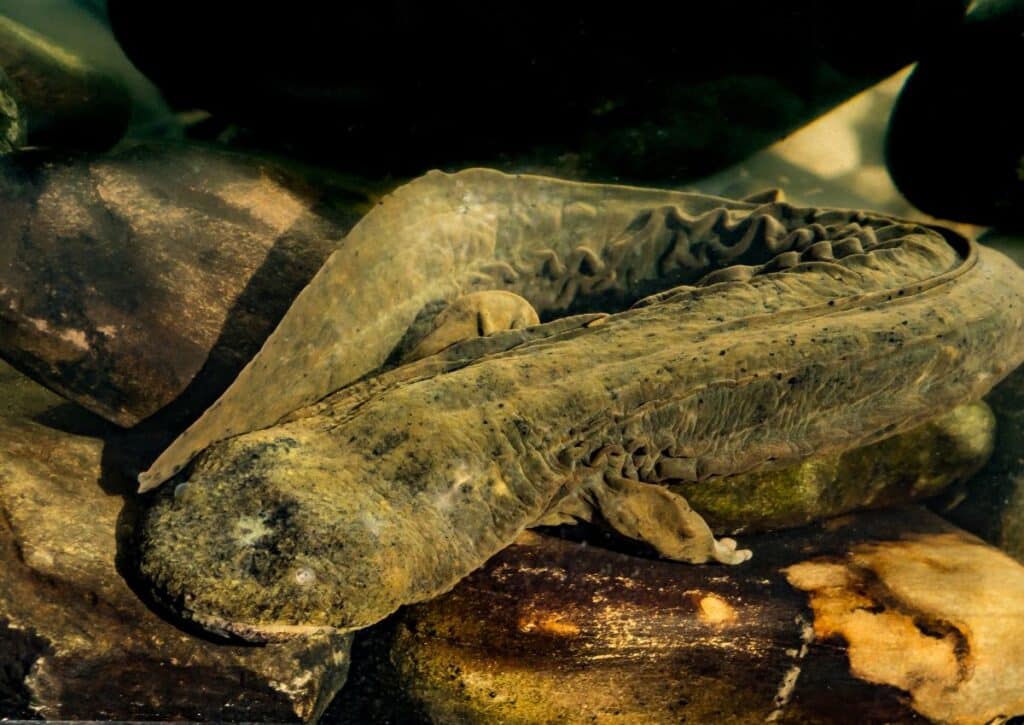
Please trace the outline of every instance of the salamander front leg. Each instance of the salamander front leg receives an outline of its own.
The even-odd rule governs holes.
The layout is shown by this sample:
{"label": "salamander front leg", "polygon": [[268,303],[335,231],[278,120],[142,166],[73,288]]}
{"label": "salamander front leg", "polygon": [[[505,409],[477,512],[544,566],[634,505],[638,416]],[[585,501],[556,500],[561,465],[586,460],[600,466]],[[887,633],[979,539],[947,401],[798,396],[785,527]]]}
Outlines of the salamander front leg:
{"label": "salamander front leg", "polygon": [[436,353],[452,345],[472,338],[490,335],[504,330],[521,329],[539,324],[537,312],[527,300],[511,292],[499,290],[491,290],[466,294],[454,300],[438,314],[429,332],[403,357],[402,362],[407,363]]}
{"label": "salamander front leg", "polygon": [[605,474],[600,482],[592,485],[589,490],[593,504],[607,523],[622,535],[645,542],[650,545],[666,558],[692,563],[715,561],[727,564],[739,564],[751,558],[751,550],[737,549],[735,540],[727,538],[716,539],[708,525],[700,515],[692,509],[684,498],[660,485],[640,482],[613,475]]}

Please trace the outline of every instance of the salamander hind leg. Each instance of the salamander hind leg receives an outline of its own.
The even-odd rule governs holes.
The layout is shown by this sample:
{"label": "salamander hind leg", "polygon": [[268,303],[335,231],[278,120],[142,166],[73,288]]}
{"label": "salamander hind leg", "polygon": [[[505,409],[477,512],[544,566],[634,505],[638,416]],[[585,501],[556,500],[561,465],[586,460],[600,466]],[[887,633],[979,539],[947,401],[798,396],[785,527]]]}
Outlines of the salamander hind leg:
{"label": "salamander hind leg", "polygon": [[620,534],[649,544],[666,558],[691,563],[702,563],[713,561],[728,564],[739,564],[751,558],[752,554],[749,550],[737,549],[735,540],[726,538],[716,539],[704,519],[690,507],[685,498],[659,485],[640,482],[613,475],[606,474],[601,481],[590,488],[593,503],[605,521]]}
{"label": "salamander hind leg", "polygon": [[520,329],[539,324],[538,314],[527,300],[511,292],[500,290],[488,290],[464,295],[454,300],[437,315],[431,328],[401,360],[406,363],[431,355],[464,340],[493,334],[505,330]]}

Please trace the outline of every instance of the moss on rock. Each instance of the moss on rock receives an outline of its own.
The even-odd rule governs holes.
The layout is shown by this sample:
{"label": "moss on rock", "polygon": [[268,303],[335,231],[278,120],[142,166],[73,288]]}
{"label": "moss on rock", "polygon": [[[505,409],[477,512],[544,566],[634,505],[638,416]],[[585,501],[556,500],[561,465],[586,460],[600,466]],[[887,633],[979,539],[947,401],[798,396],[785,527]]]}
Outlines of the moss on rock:
{"label": "moss on rock", "polygon": [[858,448],[836,455],[813,457],[796,465],[774,470],[763,470],[700,482],[681,482],[670,487],[683,495],[705,518],[716,532],[764,531],[801,525],[861,508],[876,508],[902,504],[935,496],[955,482],[963,481],[982,467],[992,453],[995,436],[995,417],[985,402],[979,401],[962,405],[918,427],[875,444]]}

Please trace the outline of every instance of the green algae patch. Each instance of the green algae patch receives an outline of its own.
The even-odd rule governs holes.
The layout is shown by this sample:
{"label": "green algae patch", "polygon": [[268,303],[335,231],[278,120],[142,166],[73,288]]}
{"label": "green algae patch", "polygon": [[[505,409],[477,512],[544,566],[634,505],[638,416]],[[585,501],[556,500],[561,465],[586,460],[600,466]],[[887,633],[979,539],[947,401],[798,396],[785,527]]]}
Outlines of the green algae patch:
{"label": "green algae patch", "polygon": [[13,86],[0,67],[0,155],[9,153],[24,145],[26,137],[26,128]]}
{"label": "green algae patch", "polygon": [[955,483],[964,481],[983,466],[992,453],[996,429],[994,415],[986,403],[978,401],[956,407],[951,411],[905,433],[837,455],[813,457],[798,464],[775,470],[763,470],[700,482],[677,482],[669,487],[685,497],[695,509],[700,510],[714,531],[721,533],[764,531],[801,525],[861,508],[878,508],[903,504],[936,495]]}

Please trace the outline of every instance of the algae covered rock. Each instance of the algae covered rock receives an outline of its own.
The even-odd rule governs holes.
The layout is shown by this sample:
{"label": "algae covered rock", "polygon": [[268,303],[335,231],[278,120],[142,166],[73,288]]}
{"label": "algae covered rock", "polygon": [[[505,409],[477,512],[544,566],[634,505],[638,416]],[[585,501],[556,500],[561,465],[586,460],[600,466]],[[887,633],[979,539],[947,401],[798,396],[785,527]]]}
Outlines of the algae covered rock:
{"label": "algae covered rock", "polygon": [[0,364],[0,633],[0,717],[40,717],[65,720],[307,720],[317,716],[344,682],[347,670],[349,638],[337,635],[316,636],[260,649],[201,637],[168,623],[144,603],[133,588],[126,541],[132,527],[133,504],[124,500],[131,484],[113,470],[107,440],[113,427],[54,395],[7,366]]}
{"label": "algae covered rock", "polygon": [[[804,529],[768,534],[752,539],[759,555],[745,567],[714,570],[649,560],[588,545],[533,535],[504,550],[442,598],[402,610],[390,638],[379,645],[390,653],[377,660],[374,676],[398,696],[364,704],[370,717],[448,723],[642,723],[653,722],[916,723],[924,718],[941,723],[983,723],[1024,713],[1024,566],[922,509],[857,514]],[[352,710],[359,706],[358,692],[341,697]],[[394,709],[404,698],[413,706],[402,713]]]}
{"label": "algae covered rock", "polygon": [[801,525],[861,508],[881,508],[936,496],[952,484],[965,482],[985,464],[992,452],[996,433],[995,418],[985,402],[977,401],[962,406],[914,429],[869,446],[854,449],[838,455],[813,457],[787,469],[751,473],[705,481],[672,484],[669,488],[680,493],[703,514],[714,531],[722,533],[765,531]]}
{"label": "algae covered rock", "polygon": [[1006,551],[1024,562],[1024,367],[1013,373],[990,393],[986,398],[994,413],[997,423],[997,435],[994,453],[986,466],[963,487],[939,503],[938,508],[953,521]]}
{"label": "algae covered rock", "polygon": [[256,351],[290,304],[370,203],[363,192],[326,180],[311,181],[268,161],[198,146],[148,145],[125,148],[113,154],[64,156],[26,152],[0,160],[0,355],[35,379],[99,415],[122,426],[132,426],[178,399],[177,414],[186,418],[207,407]]}
{"label": "algae covered rock", "polygon": [[18,103],[16,91],[0,67],[0,155],[10,152],[24,145],[26,132],[24,119]]}
{"label": "algae covered rock", "polygon": [[66,149],[105,149],[117,142],[125,132],[131,115],[131,101],[128,93],[114,79],[92,66],[89,62],[32,30],[8,18],[0,16],[0,72],[5,72],[20,101],[24,125],[27,129],[27,144]]}

